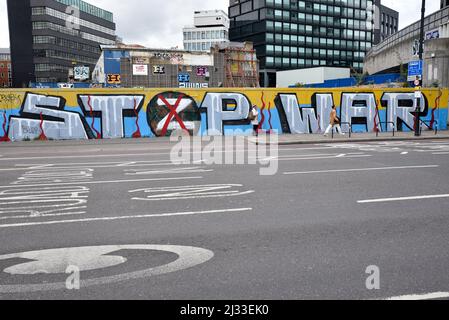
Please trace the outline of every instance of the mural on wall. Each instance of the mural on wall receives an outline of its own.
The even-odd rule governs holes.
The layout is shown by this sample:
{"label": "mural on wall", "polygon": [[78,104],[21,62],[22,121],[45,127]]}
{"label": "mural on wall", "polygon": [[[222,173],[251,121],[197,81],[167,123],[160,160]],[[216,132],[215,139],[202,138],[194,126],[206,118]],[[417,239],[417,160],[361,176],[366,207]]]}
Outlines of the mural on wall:
{"label": "mural on wall", "polygon": [[259,130],[267,132],[283,134],[298,134],[321,133],[327,127],[332,106],[336,104],[344,132],[351,125],[354,132],[367,132],[400,130],[409,132],[415,128],[415,111],[419,101],[420,115],[429,129],[447,130],[449,90],[428,89],[423,90],[420,98],[416,100],[414,91],[406,89],[365,90],[347,88],[322,90],[311,89],[219,89],[200,89],[196,90],[176,89],[165,91],[161,89],[87,89],[61,90],[55,89],[26,91],[22,90],[0,90],[0,142],[41,139],[68,140],[129,138],[169,136],[173,130],[183,130],[192,135],[231,135],[252,129],[249,119],[249,111],[252,105],[259,109]]}

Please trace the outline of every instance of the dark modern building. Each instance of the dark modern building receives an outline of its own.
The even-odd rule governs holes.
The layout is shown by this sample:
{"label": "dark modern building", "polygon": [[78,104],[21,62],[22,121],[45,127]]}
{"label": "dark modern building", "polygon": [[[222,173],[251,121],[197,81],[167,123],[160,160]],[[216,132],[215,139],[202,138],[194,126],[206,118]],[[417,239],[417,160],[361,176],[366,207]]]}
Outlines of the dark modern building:
{"label": "dark modern building", "polygon": [[[115,44],[116,39],[115,32],[115,26],[112,13],[80,0],[7,0],[11,51],[14,87],[26,87],[31,82],[66,82],[71,78],[77,78],[73,73],[77,66],[89,67],[92,72],[101,53],[100,44],[109,45]],[[87,68],[79,68],[85,71]]]}
{"label": "dark modern building", "polygon": [[260,62],[261,78],[261,86],[274,86],[276,82],[276,71],[307,68],[322,66],[337,67],[350,67],[358,72],[362,71],[365,52],[372,47],[374,40],[374,25],[375,5],[372,0],[317,0],[311,1],[289,0],[230,0],[229,15],[231,21],[230,36],[230,41],[253,41]]}
{"label": "dark modern building", "polygon": [[449,0],[441,0],[441,6],[440,4],[441,9],[445,8],[445,7],[449,6]]}
{"label": "dark modern building", "polygon": [[388,37],[398,32],[399,20],[399,12],[396,11],[383,5],[381,5],[380,0],[375,0],[375,9],[378,15],[377,17],[375,12],[376,19],[380,23],[375,23],[374,40],[373,44],[377,44],[381,42]]}

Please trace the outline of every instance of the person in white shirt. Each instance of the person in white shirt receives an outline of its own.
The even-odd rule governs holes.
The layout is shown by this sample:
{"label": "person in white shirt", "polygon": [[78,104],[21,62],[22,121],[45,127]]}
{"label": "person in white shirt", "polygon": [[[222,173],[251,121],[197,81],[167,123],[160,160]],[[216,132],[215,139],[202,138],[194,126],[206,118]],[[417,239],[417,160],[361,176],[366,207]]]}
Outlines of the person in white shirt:
{"label": "person in white shirt", "polygon": [[258,136],[259,120],[258,118],[259,114],[259,113],[256,106],[252,106],[249,114],[249,118],[251,121],[252,126],[253,124],[253,132],[255,136]]}

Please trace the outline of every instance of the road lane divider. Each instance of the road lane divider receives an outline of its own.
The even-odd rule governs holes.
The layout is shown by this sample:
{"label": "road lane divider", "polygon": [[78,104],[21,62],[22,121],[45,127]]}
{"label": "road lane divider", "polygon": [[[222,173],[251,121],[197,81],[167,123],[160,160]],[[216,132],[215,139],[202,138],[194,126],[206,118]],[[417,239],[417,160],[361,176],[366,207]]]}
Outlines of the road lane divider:
{"label": "road lane divider", "polygon": [[437,168],[440,166],[438,165],[423,165],[419,166],[406,166],[388,167],[384,167],[362,168],[345,169],[325,170],[313,171],[291,172],[285,172],[282,174],[286,175],[290,175],[311,174],[332,173],[336,173],[359,172],[372,171],[395,170],[407,169],[432,168]]}
{"label": "road lane divider", "polygon": [[22,223],[6,224],[1,224],[0,228],[7,228],[28,227],[32,226],[53,225],[61,224],[80,223],[98,222],[105,221],[133,220],[138,219],[158,218],[187,216],[202,215],[225,213],[238,213],[252,211],[254,208],[236,208],[232,209],[228,209],[214,210],[203,211],[181,212],[154,214],[131,215],[125,216],[99,217],[97,218],[86,218],[80,219],[60,220],[47,221],[33,222]]}
{"label": "road lane divider", "polygon": [[433,195],[413,196],[407,197],[387,198],[376,199],[362,200],[356,202],[360,204],[374,203],[391,202],[406,201],[417,200],[436,199],[449,198],[449,194],[441,194],[439,195]]}

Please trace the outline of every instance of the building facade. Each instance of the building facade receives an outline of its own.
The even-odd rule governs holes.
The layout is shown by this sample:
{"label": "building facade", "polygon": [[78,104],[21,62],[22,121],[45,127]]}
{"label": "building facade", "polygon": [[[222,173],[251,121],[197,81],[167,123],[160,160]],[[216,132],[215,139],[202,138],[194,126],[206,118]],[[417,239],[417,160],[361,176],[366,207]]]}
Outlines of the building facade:
{"label": "building facade", "polygon": [[207,52],[211,50],[209,49],[217,44],[229,42],[229,19],[226,13],[221,10],[211,10],[207,11],[198,11],[194,12],[194,26],[187,26],[183,28],[183,37],[184,49],[188,51],[198,51]]}
{"label": "building facade", "polygon": [[392,35],[398,31],[399,21],[399,12],[392,9],[381,4],[381,0],[374,0],[374,35],[373,44],[375,45],[381,42],[388,37]]}
{"label": "building facade", "polygon": [[350,67],[356,71],[361,72],[366,51],[370,49],[374,40],[374,25],[375,5],[372,0],[351,0],[347,1],[325,0],[310,1],[290,0],[230,0],[229,15],[231,23],[230,34],[230,41],[252,41],[256,48],[261,70],[261,86],[275,86],[275,72],[281,70],[299,69],[323,66],[340,67]]}
{"label": "building facade", "polygon": [[0,88],[7,88],[12,86],[12,68],[11,61],[10,50],[6,48],[0,48]]}
{"label": "building facade", "polygon": [[225,43],[215,45],[209,52],[187,51],[183,50],[147,48],[136,46],[119,45],[115,46],[102,46],[102,53],[93,73],[93,82],[103,87],[140,88],[172,88],[176,87],[188,89],[193,88],[228,87],[256,87],[258,83],[258,76],[259,72],[256,55],[251,43]]}
{"label": "building facade", "polygon": [[115,31],[116,27],[113,21],[113,14],[80,0],[31,0],[25,1],[7,0],[13,75],[13,87],[26,87],[31,82],[67,82],[71,80],[76,80],[78,74],[74,74],[74,69],[88,70],[92,71],[101,53],[99,44],[114,44],[116,40]]}

